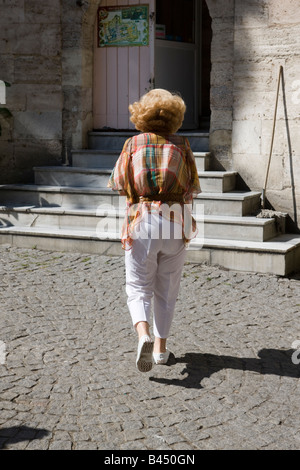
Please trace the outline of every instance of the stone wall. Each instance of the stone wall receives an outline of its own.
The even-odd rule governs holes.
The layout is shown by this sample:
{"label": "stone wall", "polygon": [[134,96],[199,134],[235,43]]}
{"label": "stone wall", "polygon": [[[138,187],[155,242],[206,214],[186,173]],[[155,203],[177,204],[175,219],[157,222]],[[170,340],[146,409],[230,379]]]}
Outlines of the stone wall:
{"label": "stone wall", "polygon": [[[267,190],[267,198],[276,210],[287,211],[297,226],[300,215],[299,125],[300,83],[300,6],[297,0],[206,0],[212,20],[211,122],[210,143],[214,168],[238,170],[242,186],[255,190],[263,189],[270,148],[279,65],[283,66],[284,81],[280,91],[278,114],[273,153]],[[7,106],[13,114],[11,118],[0,118],[3,131],[0,140],[0,183],[32,181],[33,166],[61,163],[69,160],[71,148],[86,148],[88,131],[92,129],[93,39],[96,12],[101,0],[52,0],[48,3],[37,0],[0,0],[0,79],[12,83],[7,94]]]}
{"label": "stone wall", "polygon": [[[42,2],[38,0],[0,0],[0,79],[10,83],[11,87],[7,89],[7,108],[13,113],[11,118],[0,117],[2,132],[0,139],[0,183],[20,183],[33,181],[32,167],[42,165],[55,165],[68,160],[71,148],[84,146],[92,120],[92,46],[95,12],[85,18],[88,7],[92,9],[97,2],[82,1],[79,6],[75,0],[52,0],[48,2]],[[88,24],[91,17],[93,24]]]}
{"label": "stone wall", "polygon": [[63,106],[63,143],[64,147],[63,152],[64,158],[68,161],[70,157],[70,149],[86,148],[87,144],[88,132],[92,130],[93,126],[93,104],[92,100],[93,84],[93,61],[94,27],[97,9],[101,0],[84,0],[77,2],[74,0],[62,0],[62,84]]}
{"label": "stone wall", "polygon": [[61,43],[60,0],[51,0],[51,2],[40,2],[32,0],[7,0],[0,3],[0,79],[9,82],[12,86],[7,89],[7,108],[12,112],[12,117],[8,119],[1,117],[2,136],[0,138],[0,179],[1,183],[29,181],[32,174],[32,166],[49,162],[53,163],[61,158],[62,134],[62,108],[61,79]]}
{"label": "stone wall", "polygon": [[213,165],[217,169],[235,170],[239,172],[241,188],[248,188],[261,191],[265,186],[266,174],[270,153],[279,69],[283,67],[283,78],[281,82],[272,156],[266,191],[267,202],[275,209],[289,213],[291,223],[290,228],[298,230],[300,215],[300,112],[300,5],[298,0],[211,0],[207,0],[212,22],[213,33],[212,48],[211,103],[212,116],[211,121],[210,146],[213,157]]}
{"label": "stone wall", "polygon": [[281,83],[272,157],[266,195],[267,199],[276,210],[288,212],[292,220],[299,226],[300,208],[300,105],[300,5],[298,0],[238,1],[236,2],[235,19],[235,46],[233,136],[232,148],[233,156],[232,164],[239,172],[249,187],[254,190],[264,188],[268,158],[270,153],[279,68],[283,66],[283,79]]}
{"label": "stone wall", "polygon": [[215,169],[229,169],[231,166],[232,155],[231,151],[232,141],[233,100],[234,40],[234,0],[206,0],[210,15],[212,19],[212,30],[211,61],[212,65],[211,74],[211,94],[210,98],[211,104],[210,148],[212,153],[212,164]]}

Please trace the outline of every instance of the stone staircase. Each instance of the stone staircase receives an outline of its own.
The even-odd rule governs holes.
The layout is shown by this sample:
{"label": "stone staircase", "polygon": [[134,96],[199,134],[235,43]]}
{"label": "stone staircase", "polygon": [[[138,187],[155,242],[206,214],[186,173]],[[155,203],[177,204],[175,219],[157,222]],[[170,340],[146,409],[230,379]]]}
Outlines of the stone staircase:
{"label": "stone staircase", "polygon": [[[35,185],[0,185],[0,242],[22,247],[61,251],[73,251],[111,255],[121,254],[120,231],[124,216],[125,199],[106,187],[109,176],[125,141],[133,133],[91,132],[89,136],[89,150],[72,151],[72,166],[48,167],[35,168]],[[258,218],[252,215],[260,209],[260,192],[240,191],[236,190],[237,172],[210,171],[210,156],[208,150],[209,135],[205,133],[183,133],[189,138],[196,160],[202,192],[194,201],[194,210],[199,226],[199,237],[191,242],[188,252],[188,261],[220,265],[226,268],[244,271],[285,275],[300,269],[300,237],[294,234],[278,233],[275,219]]]}

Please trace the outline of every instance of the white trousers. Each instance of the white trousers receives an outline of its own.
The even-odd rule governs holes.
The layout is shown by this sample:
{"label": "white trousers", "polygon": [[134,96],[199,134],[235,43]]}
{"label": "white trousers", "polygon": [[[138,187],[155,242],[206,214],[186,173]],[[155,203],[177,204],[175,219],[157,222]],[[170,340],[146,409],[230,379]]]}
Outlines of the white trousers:
{"label": "white trousers", "polygon": [[[155,336],[161,338],[168,338],[171,325],[173,319],[176,301],[180,286],[181,277],[186,251],[183,240],[178,235],[182,228],[156,214],[150,214],[140,222],[139,232],[140,236],[133,240],[132,249],[125,252],[126,279],[126,291],[128,298],[127,302],[133,325],[141,321],[151,322],[152,310],[152,297],[154,310],[153,315],[153,331]],[[168,238],[162,237],[162,228],[164,224],[170,224],[171,233]]]}

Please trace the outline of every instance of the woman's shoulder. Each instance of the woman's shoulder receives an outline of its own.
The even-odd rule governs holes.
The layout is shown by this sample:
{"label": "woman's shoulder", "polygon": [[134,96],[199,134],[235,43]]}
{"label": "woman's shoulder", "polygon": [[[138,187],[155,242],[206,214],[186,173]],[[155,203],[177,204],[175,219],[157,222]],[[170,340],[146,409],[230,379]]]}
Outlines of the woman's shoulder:
{"label": "woman's shoulder", "polygon": [[134,152],[137,148],[141,146],[146,144],[149,139],[148,134],[141,133],[139,134],[135,134],[128,138],[125,142],[123,147],[123,151],[130,153]]}
{"label": "woman's shoulder", "polygon": [[186,138],[183,136],[179,134],[173,134],[168,136],[168,140],[172,143],[178,146],[185,146],[186,144]]}
{"label": "woman's shoulder", "polygon": [[145,133],[141,133],[134,136],[134,140],[138,142],[150,142],[154,141],[165,142],[163,141],[170,142],[176,144],[185,144],[186,139],[185,138],[185,137],[179,134],[164,134],[151,132],[147,132]]}
{"label": "woman's shoulder", "polygon": [[169,144],[174,145],[178,147],[182,150],[187,148],[187,143],[185,137],[179,134],[165,135],[158,134],[151,132],[146,133],[142,133],[135,135],[130,139],[129,139],[132,151],[137,148],[141,146],[150,145],[162,145]]}
{"label": "woman's shoulder", "polygon": [[147,132],[145,133],[141,133],[136,135],[131,138],[132,147],[135,148],[142,146],[149,145],[157,144],[161,144],[165,143],[165,138],[157,134],[151,132]]}

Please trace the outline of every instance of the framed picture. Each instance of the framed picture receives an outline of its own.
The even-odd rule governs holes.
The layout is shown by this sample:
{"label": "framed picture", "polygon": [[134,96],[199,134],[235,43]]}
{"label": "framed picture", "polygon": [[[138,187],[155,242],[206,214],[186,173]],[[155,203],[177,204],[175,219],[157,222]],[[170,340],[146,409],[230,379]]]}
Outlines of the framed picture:
{"label": "framed picture", "polygon": [[129,5],[127,6],[105,7],[100,7],[98,10],[98,47],[142,46],[149,46],[149,5]]}

